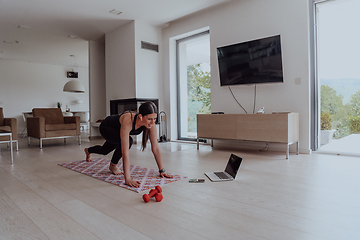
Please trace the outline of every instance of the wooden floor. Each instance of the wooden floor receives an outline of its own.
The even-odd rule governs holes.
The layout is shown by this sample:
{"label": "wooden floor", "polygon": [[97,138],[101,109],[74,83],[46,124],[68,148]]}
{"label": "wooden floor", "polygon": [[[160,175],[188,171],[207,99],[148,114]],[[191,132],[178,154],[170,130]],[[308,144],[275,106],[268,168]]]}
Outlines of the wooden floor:
{"label": "wooden floor", "polygon": [[[80,147],[75,139],[68,139],[65,146],[62,140],[44,140],[42,151],[38,147],[38,141],[34,140],[29,148],[25,139],[20,139],[19,152],[15,152],[13,166],[10,161],[10,153],[5,144],[1,144],[0,161],[0,239],[172,239],[266,239],[283,240],[360,239],[360,158],[320,154],[304,155],[292,155],[286,161],[284,153],[249,151],[228,151],[212,149],[208,146],[200,146],[200,150],[196,150],[196,145],[181,143],[161,143],[165,167],[168,172],[187,176],[189,178],[205,178],[203,172],[210,171],[223,170],[231,152],[241,156],[244,160],[236,180],[231,182],[214,183],[206,179],[205,183],[190,183],[184,180],[169,184],[163,187],[164,201],[144,203],[142,199],[142,193],[137,193],[58,166],[58,163],[81,160],[85,158],[83,148],[102,142],[101,140],[91,142],[83,140]],[[156,168],[155,162],[150,151],[141,152],[136,144],[130,151],[131,163],[149,168]]]}

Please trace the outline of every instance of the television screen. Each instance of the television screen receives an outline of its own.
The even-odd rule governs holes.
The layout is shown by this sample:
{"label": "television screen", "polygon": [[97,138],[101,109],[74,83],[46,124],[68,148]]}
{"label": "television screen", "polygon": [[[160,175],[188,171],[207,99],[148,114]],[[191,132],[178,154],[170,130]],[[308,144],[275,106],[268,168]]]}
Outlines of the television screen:
{"label": "television screen", "polygon": [[217,48],[218,61],[220,77],[220,82],[221,86],[244,84],[271,83],[274,82],[283,82],[282,62],[281,49],[280,35],[264,38],[230,45]]}

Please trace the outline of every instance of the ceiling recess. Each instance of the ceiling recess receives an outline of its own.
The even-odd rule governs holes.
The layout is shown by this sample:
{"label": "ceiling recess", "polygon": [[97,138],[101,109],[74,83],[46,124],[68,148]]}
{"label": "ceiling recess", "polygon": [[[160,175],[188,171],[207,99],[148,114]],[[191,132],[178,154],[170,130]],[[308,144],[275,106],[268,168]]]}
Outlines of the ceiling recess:
{"label": "ceiling recess", "polygon": [[19,41],[8,41],[4,40],[3,43],[7,44],[11,44],[15,43],[19,44]]}
{"label": "ceiling recess", "polygon": [[109,11],[109,13],[116,15],[120,15],[122,12],[115,9],[111,9],[113,10]]}
{"label": "ceiling recess", "polygon": [[23,25],[19,25],[18,28],[23,30],[27,30],[31,27]]}

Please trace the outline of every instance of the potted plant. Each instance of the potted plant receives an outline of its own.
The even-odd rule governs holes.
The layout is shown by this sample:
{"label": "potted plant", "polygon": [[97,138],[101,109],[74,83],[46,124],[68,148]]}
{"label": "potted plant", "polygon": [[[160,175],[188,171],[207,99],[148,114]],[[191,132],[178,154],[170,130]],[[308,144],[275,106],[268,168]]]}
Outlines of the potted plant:
{"label": "potted plant", "polygon": [[62,104],[59,102],[57,102],[57,107],[60,108],[61,108]]}
{"label": "potted plant", "polygon": [[331,113],[328,111],[324,111],[326,112],[321,112],[321,127],[320,140],[321,145],[323,145],[327,144],[331,141],[336,130],[333,130],[331,121],[332,121],[331,117]]}

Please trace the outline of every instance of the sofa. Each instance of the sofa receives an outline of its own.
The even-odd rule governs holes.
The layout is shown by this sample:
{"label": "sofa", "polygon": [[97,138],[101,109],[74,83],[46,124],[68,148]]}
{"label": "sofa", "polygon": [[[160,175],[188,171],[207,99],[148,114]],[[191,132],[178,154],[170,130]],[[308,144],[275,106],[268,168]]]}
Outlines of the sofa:
{"label": "sofa", "polygon": [[33,108],[32,111],[33,117],[27,117],[27,126],[28,144],[30,147],[30,138],[35,138],[39,139],[40,148],[42,148],[42,140],[47,139],[64,138],[64,142],[66,142],[66,138],[71,137],[78,137],[79,146],[81,144],[80,129],[80,117],[76,116],[63,116],[62,112],[60,108]]}
{"label": "sofa", "polygon": [[[11,132],[12,134],[12,142],[16,142],[16,150],[18,150],[18,145],[17,126],[17,119],[15,118],[5,118],[3,112],[3,108],[0,107],[0,132]],[[0,142],[10,142],[10,137],[8,136],[0,136]]]}

